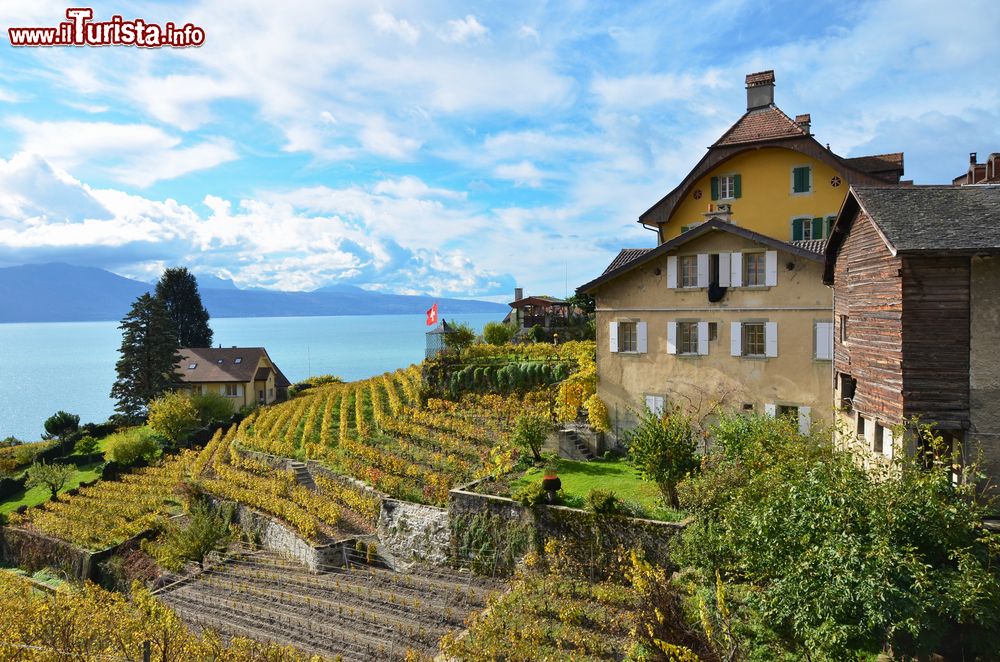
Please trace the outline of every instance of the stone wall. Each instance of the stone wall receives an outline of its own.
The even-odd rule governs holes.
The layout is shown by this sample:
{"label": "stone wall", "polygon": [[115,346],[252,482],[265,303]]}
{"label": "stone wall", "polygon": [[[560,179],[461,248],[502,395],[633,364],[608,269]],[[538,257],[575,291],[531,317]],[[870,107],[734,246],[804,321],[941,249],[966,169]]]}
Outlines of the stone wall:
{"label": "stone wall", "polygon": [[449,512],[441,508],[385,498],[382,502],[382,506],[377,528],[380,555],[393,569],[401,570],[418,561],[436,564],[443,564],[447,561],[450,544]]}

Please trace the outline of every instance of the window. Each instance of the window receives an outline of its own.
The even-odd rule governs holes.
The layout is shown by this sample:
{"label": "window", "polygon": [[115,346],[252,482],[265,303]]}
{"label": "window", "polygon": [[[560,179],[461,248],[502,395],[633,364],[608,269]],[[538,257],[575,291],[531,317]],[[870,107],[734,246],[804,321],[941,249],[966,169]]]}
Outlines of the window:
{"label": "window", "polygon": [[856,432],[856,436],[860,439],[865,439],[865,429],[866,423],[864,418],[859,412],[857,415]]}
{"label": "window", "polygon": [[242,357],[237,357],[234,359],[234,363],[237,364],[241,364],[242,362]]}
{"label": "window", "polygon": [[842,407],[849,409],[853,406],[853,399],[856,387],[856,380],[850,374],[842,373],[838,373],[841,404]]}
{"label": "window", "polygon": [[197,363],[195,362],[193,362],[188,365],[188,369],[192,370],[197,368]]}
{"label": "window", "polygon": [[751,403],[743,403],[742,406],[742,410],[745,411],[753,411],[755,406]]}
{"label": "window", "polygon": [[683,354],[699,354],[698,333],[698,326],[697,322],[678,322],[678,353]]}
{"label": "window", "polygon": [[807,240],[820,240],[824,239],[829,235],[830,219],[825,219],[821,217],[814,218],[797,218],[792,221],[792,241]]}
{"label": "window", "polygon": [[645,397],[645,405],[648,410],[655,415],[662,415],[664,408],[664,397],[660,395],[647,395]]}
{"label": "window", "polygon": [[224,360],[221,358],[220,357],[217,361],[217,364],[222,365]]}
{"label": "window", "polygon": [[752,323],[742,323],[742,356],[766,356],[766,346],[765,323],[750,322]]}
{"label": "window", "polygon": [[274,390],[273,388],[269,388],[268,391],[268,396],[269,398],[273,398],[274,396]]}
{"label": "window", "polygon": [[225,384],[225,395],[229,397],[237,397],[239,394],[239,384]]}
{"label": "window", "polygon": [[776,415],[779,417],[790,417],[797,421],[798,419],[799,409],[797,406],[783,405],[777,405],[776,410]]}
{"label": "window", "polygon": [[714,341],[718,340],[718,323],[714,322],[708,322],[708,341]]}
{"label": "window", "polygon": [[875,421],[874,428],[873,451],[877,453],[884,453],[884,427],[879,423]]}
{"label": "window", "polygon": [[698,287],[698,281],[697,256],[692,255],[690,256],[680,256],[678,260],[680,269],[680,287]]}
{"label": "window", "polygon": [[711,178],[711,186],[712,200],[727,200],[736,199],[741,197],[741,176],[738,174],[718,176]]}
{"label": "window", "polygon": [[792,168],[792,194],[809,193],[812,189],[812,180],[811,169],[808,165]]}
{"label": "window", "polygon": [[618,352],[634,352],[638,351],[637,340],[637,324],[634,322],[620,322],[618,325]]}
{"label": "window", "polygon": [[743,259],[744,265],[743,284],[747,286],[764,286],[766,283],[766,255],[763,251],[753,253],[743,253]]}
{"label": "window", "polygon": [[840,327],[840,339],[841,343],[846,343],[848,340],[848,315],[839,315]]}

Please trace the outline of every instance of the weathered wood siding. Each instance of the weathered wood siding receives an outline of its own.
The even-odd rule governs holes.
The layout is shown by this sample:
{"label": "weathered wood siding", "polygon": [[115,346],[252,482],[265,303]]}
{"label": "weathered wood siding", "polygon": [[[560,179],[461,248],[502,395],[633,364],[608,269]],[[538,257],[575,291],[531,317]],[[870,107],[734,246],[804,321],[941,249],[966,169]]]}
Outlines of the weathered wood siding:
{"label": "weathered wood siding", "polygon": [[970,262],[968,257],[906,257],[903,261],[903,380],[904,416],[919,415],[922,421],[936,424],[943,429],[960,429],[969,425],[970,340]]}
{"label": "weathered wood siding", "polygon": [[[892,422],[900,420],[904,414],[903,399],[903,349],[902,345],[903,289],[900,273],[902,260],[892,255],[867,215],[860,210],[852,220],[846,237],[838,255],[834,272],[835,372],[851,374],[857,381],[853,408],[871,418]],[[847,343],[841,343],[841,322],[843,314],[848,317]]]}

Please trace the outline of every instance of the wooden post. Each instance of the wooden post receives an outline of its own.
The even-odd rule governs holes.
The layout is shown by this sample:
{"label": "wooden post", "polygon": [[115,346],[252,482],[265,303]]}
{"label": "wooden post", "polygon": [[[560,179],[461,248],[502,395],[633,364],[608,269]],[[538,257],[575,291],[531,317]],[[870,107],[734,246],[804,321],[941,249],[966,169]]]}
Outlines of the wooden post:
{"label": "wooden post", "polygon": [[149,640],[143,642],[143,662],[151,662],[151,645]]}

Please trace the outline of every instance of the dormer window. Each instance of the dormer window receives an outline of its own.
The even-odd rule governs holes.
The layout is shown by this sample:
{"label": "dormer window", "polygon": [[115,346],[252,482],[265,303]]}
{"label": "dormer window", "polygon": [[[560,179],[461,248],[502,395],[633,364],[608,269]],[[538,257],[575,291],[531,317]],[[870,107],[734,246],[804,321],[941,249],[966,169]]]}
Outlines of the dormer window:
{"label": "dormer window", "polygon": [[237,357],[234,359],[234,363],[237,364],[241,364],[242,362],[242,357]]}
{"label": "dormer window", "polygon": [[188,369],[191,370],[196,369],[197,365],[197,363],[195,362],[193,362],[188,365]]}
{"label": "dormer window", "polygon": [[220,359],[217,360],[217,364],[222,365],[224,361],[221,357]]}

